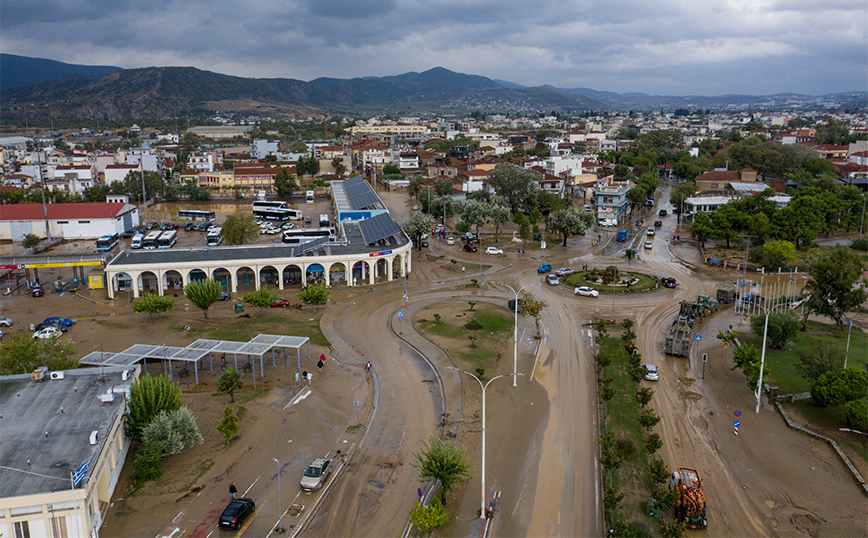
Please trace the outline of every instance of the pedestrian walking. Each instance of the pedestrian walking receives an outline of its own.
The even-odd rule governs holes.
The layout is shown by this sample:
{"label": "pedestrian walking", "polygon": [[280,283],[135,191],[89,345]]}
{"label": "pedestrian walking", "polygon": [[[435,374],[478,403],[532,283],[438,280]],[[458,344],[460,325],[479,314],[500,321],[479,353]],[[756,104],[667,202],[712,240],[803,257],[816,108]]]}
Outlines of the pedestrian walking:
{"label": "pedestrian walking", "polygon": [[235,482],[231,482],[229,486],[229,491],[231,495],[232,500],[235,500],[236,498],[237,489],[234,483]]}
{"label": "pedestrian walking", "polygon": [[321,354],[321,356],[317,364],[318,369],[321,374],[323,370],[324,362],[326,359],[325,354]]}
{"label": "pedestrian walking", "polygon": [[308,375],[308,373],[305,369],[302,373],[302,381],[305,382],[306,382]]}
{"label": "pedestrian walking", "polygon": [[365,366],[365,370],[367,374],[370,374],[371,368],[371,363],[372,362],[368,361]]}
{"label": "pedestrian walking", "polygon": [[312,372],[309,372],[307,376],[307,383],[309,387],[312,383]]}

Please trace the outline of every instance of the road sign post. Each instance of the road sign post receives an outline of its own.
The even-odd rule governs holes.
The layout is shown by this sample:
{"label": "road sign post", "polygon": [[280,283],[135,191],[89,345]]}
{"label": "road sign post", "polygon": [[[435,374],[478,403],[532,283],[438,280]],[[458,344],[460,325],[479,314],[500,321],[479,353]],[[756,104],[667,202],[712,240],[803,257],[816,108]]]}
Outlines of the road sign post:
{"label": "road sign post", "polygon": [[706,379],[705,378],[705,370],[708,357],[707,353],[703,353],[702,356],[703,367],[702,376],[702,380]]}

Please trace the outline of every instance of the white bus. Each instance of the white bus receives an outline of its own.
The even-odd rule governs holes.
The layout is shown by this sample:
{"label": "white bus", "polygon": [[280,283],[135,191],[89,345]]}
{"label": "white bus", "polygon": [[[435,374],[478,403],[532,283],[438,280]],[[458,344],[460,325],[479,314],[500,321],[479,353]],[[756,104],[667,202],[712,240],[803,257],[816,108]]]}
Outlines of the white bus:
{"label": "white bus", "polygon": [[212,211],[192,210],[179,210],[178,215],[179,219],[182,219],[194,221],[200,220],[205,221],[214,221],[216,218],[216,212]]}
{"label": "white bus", "polygon": [[148,233],[145,237],[142,242],[142,248],[147,249],[153,249],[157,248],[157,241],[161,235],[162,231],[156,230]]}
{"label": "white bus", "polygon": [[143,245],[144,235],[140,233],[138,233],[132,238],[131,247],[133,249],[141,249]]}
{"label": "white bus", "polygon": [[206,245],[209,247],[213,247],[220,246],[223,239],[221,235],[221,227],[212,227],[206,236]]}
{"label": "white bus", "polygon": [[168,249],[173,247],[177,241],[177,232],[174,230],[169,230],[163,232],[157,240],[157,248],[162,249]]}
{"label": "white bus", "polygon": [[281,240],[283,243],[296,245],[303,244],[319,237],[328,237],[330,241],[335,241],[335,227],[324,227],[322,228],[302,228],[286,230],[282,233]]}
{"label": "white bus", "polygon": [[96,240],[96,248],[97,252],[106,252],[111,250],[117,246],[119,242],[118,234],[112,235],[106,235],[102,236]]}
{"label": "white bus", "polygon": [[254,201],[252,209],[255,218],[268,220],[299,220],[303,218],[301,210],[289,208],[287,202],[275,201]]}
{"label": "white bus", "polygon": [[314,191],[312,190],[307,190],[306,193],[306,202],[311,203],[315,201]]}

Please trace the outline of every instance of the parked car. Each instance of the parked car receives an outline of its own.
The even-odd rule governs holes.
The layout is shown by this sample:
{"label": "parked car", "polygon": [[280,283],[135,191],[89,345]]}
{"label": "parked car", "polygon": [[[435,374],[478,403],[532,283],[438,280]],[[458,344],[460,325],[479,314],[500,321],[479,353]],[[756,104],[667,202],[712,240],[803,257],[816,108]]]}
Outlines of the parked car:
{"label": "parked car", "polygon": [[46,323],[58,323],[68,328],[72,327],[75,323],[70,319],[56,316],[46,318],[43,322]]}
{"label": "parked car", "polygon": [[663,209],[660,209],[658,213],[659,216],[661,217],[665,217],[667,214],[667,210]]}
{"label": "parked car", "polygon": [[33,333],[33,339],[46,339],[56,337],[60,337],[62,334],[61,330],[53,326],[47,326]]}
{"label": "parked car", "polygon": [[675,279],[670,277],[666,277],[661,280],[661,281],[664,287],[669,288],[675,288],[677,283]]}
{"label": "parked car", "polygon": [[646,233],[646,235],[650,237],[655,235],[655,231],[654,228],[651,228],[649,227]]}
{"label": "parked car", "polygon": [[487,246],[485,253],[491,255],[503,255],[503,250],[496,247],[490,246],[488,248]]}
{"label": "parked car", "polygon": [[653,242],[649,240],[644,242],[644,248],[647,249],[652,249],[653,243]]}
{"label": "parked car", "polygon": [[455,244],[455,240],[453,237],[449,237],[448,239],[447,237],[446,244],[449,245],[453,245]]}
{"label": "parked car", "polygon": [[659,377],[658,367],[656,365],[652,365],[648,364],[643,366],[646,371],[644,378],[645,380],[654,381],[658,381]]}
{"label": "parked car", "polygon": [[568,276],[575,273],[575,272],[576,271],[571,268],[561,268],[557,270],[556,270],[554,274],[560,277],[567,276]]}
{"label": "parked car", "polygon": [[196,229],[196,227],[198,226],[191,222],[192,223],[187,223],[184,228],[185,231],[192,231]]}
{"label": "parked car", "polygon": [[305,471],[301,480],[300,485],[303,490],[310,491],[316,490],[322,487],[332,470],[331,460],[322,457],[314,459]]}
{"label": "parked car", "polygon": [[[515,312],[516,310],[516,303],[515,299],[512,299],[508,301],[508,308],[511,312]],[[520,313],[522,312],[522,306],[523,300],[519,299],[517,308],[517,312]]]}
{"label": "parked car", "polygon": [[282,299],[278,299],[271,303],[270,307],[273,308],[284,308],[288,306],[290,304],[289,301]]}
{"label": "parked car", "polygon": [[463,247],[465,251],[476,253],[474,252],[478,252],[478,247],[472,244],[468,243],[466,243]]}
{"label": "parked car", "polygon": [[560,284],[560,282],[557,276],[553,274],[548,274],[545,279],[546,283],[550,285],[555,286]]}
{"label": "parked car", "polygon": [[429,242],[424,240],[420,242],[420,246],[423,248],[425,248],[429,247]]}
{"label": "parked car", "polygon": [[35,285],[35,286],[31,288],[31,292],[32,297],[40,297],[44,295],[44,290],[41,285]]}
{"label": "parked car", "polygon": [[53,327],[63,332],[68,331],[68,328],[58,323],[43,322],[36,325],[34,329],[38,331],[49,327]]}
{"label": "parked car", "polygon": [[220,300],[223,301],[227,301],[231,300],[231,296],[229,292],[224,290],[221,294]]}
{"label": "parked car", "polygon": [[218,524],[219,528],[225,529],[236,530],[240,528],[244,521],[251,513],[255,511],[255,503],[252,499],[246,498],[240,498],[230,502],[221,514]]}
{"label": "parked car", "polygon": [[1,316],[0,317],[0,326],[11,327],[13,324],[13,319]]}
{"label": "parked car", "polygon": [[552,271],[552,265],[547,263],[542,265],[537,268],[538,273],[547,273],[551,271]]}
{"label": "parked car", "polygon": [[581,286],[574,289],[574,294],[583,296],[592,297],[598,297],[600,293],[596,290],[586,286]]}
{"label": "parked car", "polygon": [[657,220],[654,222],[654,226],[658,228],[662,226],[663,222],[661,220]]}
{"label": "parked car", "polygon": [[311,224],[312,220],[310,216],[306,216],[304,220],[305,224]]}
{"label": "parked car", "polygon": [[138,232],[139,234],[139,229],[137,228],[131,228],[121,233],[120,237],[123,238],[130,238],[134,237]]}
{"label": "parked car", "polygon": [[288,230],[296,228],[295,227],[294,223],[288,222],[286,223],[284,223],[280,228],[284,230]]}
{"label": "parked car", "polygon": [[464,242],[469,243],[475,243],[479,241],[479,240],[478,236],[472,233],[468,232],[463,235]]}
{"label": "parked car", "polygon": [[417,211],[421,209],[421,206],[419,205],[414,205],[412,208],[412,210]]}

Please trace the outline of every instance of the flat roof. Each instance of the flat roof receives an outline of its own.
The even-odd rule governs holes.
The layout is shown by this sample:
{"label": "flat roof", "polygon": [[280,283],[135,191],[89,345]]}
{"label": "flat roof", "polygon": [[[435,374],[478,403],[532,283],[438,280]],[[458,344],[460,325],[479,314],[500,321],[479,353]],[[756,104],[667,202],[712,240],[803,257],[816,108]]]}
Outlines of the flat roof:
{"label": "flat roof", "polygon": [[[117,419],[134,376],[130,374],[126,381],[122,380],[122,371],[135,372],[135,367],[106,367],[69,370],[63,371],[64,379],[46,379],[41,382],[32,382],[30,374],[0,376],[0,467],[0,497],[11,497],[70,490],[70,473],[75,471],[85,462],[90,462],[86,476],[90,476],[112,426]],[[88,443],[92,431],[99,431],[98,441],[94,446]],[[115,395],[112,401],[101,401],[100,396],[111,392]],[[19,472],[4,467],[28,471]]]}

